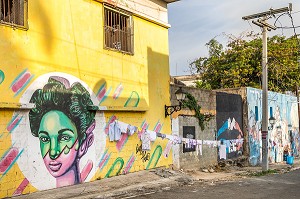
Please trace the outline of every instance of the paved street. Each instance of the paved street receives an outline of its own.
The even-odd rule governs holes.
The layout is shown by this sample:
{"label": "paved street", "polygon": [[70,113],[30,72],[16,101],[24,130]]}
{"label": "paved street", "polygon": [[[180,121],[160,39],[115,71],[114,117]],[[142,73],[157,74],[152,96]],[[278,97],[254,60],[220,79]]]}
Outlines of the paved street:
{"label": "paved street", "polygon": [[[217,198],[227,198],[260,199],[267,198],[271,199],[294,198],[300,198],[300,170],[296,170],[288,173],[280,174],[272,174],[265,176],[240,179],[235,181],[227,182],[219,182],[215,183],[209,182],[196,182],[191,185],[186,185],[170,187],[165,187],[159,191],[150,191],[144,195],[140,195],[137,193],[136,197],[132,198],[147,199],[171,199],[194,198],[210,198],[208,199]],[[123,196],[119,198],[127,198]]]}
{"label": "paved street", "polygon": [[174,170],[159,168],[151,170],[146,170],[94,181],[90,183],[86,183],[49,190],[41,191],[25,195],[13,197],[13,199],[37,199],[41,198],[46,199],[115,199],[142,198],[146,199],[157,198],[167,199],[186,198],[235,198],[266,198],[300,198],[300,190],[298,185],[300,184],[300,159],[295,158],[293,166],[283,163],[270,164],[270,171],[276,171],[282,174],[271,174],[267,176],[255,177],[250,177],[261,174],[261,167],[244,167],[228,166],[217,172],[210,173],[193,170],[188,171],[178,170]]}

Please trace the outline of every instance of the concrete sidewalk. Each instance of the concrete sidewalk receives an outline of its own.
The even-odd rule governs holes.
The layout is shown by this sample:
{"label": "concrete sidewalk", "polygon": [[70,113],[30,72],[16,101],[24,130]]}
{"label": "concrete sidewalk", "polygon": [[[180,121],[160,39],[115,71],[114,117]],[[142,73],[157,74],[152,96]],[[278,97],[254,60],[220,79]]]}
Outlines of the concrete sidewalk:
{"label": "concrete sidewalk", "polygon": [[[12,199],[41,199],[39,198],[48,199],[66,199],[70,198],[74,199],[107,198],[130,198],[134,196],[149,194],[163,190],[168,190],[172,186],[183,184],[184,185],[192,184],[196,181],[201,182],[214,182],[228,180],[228,181],[247,176],[251,176],[251,174],[261,172],[261,167],[241,167],[231,166],[221,171],[210,173],[192,170],[186,171],[181,171],[183,170],[176,171],[168,169],[164,169],[160,168],[151,170],[136,172],[104,179],[92,182],[50,190],[37,192],[31,194],[12,197]],[[269,169],[278,171],[279,172],[286,172],[300,168],[300,159],[295,159],[293,165],[289,165],[284,162],[280,163],[270,164]]]}

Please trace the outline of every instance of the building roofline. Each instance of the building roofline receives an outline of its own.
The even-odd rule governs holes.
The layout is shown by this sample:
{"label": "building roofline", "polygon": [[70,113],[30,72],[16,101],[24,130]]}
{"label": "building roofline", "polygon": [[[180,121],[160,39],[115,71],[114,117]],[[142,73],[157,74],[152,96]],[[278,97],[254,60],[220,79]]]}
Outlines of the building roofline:
{"label": "building roofline", "polygon": [[181,0],[163,0],[164,2],[169,3],[173,3]]}

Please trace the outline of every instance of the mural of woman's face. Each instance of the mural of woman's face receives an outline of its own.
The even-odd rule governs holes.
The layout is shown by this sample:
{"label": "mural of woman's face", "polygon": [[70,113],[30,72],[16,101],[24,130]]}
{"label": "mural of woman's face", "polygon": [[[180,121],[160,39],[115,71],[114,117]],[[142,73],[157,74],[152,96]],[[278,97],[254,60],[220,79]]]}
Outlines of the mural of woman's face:
{"label": "mural of woman's face", "polygon": [[54,110],[50,111],[43,116],[40,124],[38,136],[39,136],[41,153],[46,167],[52,176],[57,177],[61,176],[67,172],[75,163],[79,146],[78,137],[78,133],[76,127],[69,117],[60,111]]}

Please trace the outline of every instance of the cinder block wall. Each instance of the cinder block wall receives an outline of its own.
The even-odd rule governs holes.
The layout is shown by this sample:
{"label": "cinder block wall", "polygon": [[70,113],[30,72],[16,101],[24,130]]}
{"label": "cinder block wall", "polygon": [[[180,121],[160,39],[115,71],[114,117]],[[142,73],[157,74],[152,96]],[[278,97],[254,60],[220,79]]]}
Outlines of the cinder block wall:
{"label": "cinder block wall", "polygon": [[[188,152],[183,153],[183,144],[179,145],[175,145],[173,148],[173,164],[177,167],[183,169],[195,169],[206,168],[212,165],[217,164],[217,148],[211,148],[207,145],[203,145],[202,150],[202,156],[198,151]],[[185,108],[178,113],[171,115],[172,123],[172,134],[177,136],[183,137],[183,130],[184,126],[195,127],[195,139],[200,140],[216,140],[216,118],[212,117],[209,122],[205,122],[205,129],[201,131],[198,121],[196,117],[192,116],[192,112]],[[184,91],[193,95],[196,99],[198,103],[201,107],[201,113],[209,112],[215,115],[216,111],[216,94],[214,91],[202,90],[194,88],[188,87],[181,87]],[[176,105],[179,103],[176,99],[175,93],[179,88],[179,86],[171,85],[171,99],[172,105]]]}

